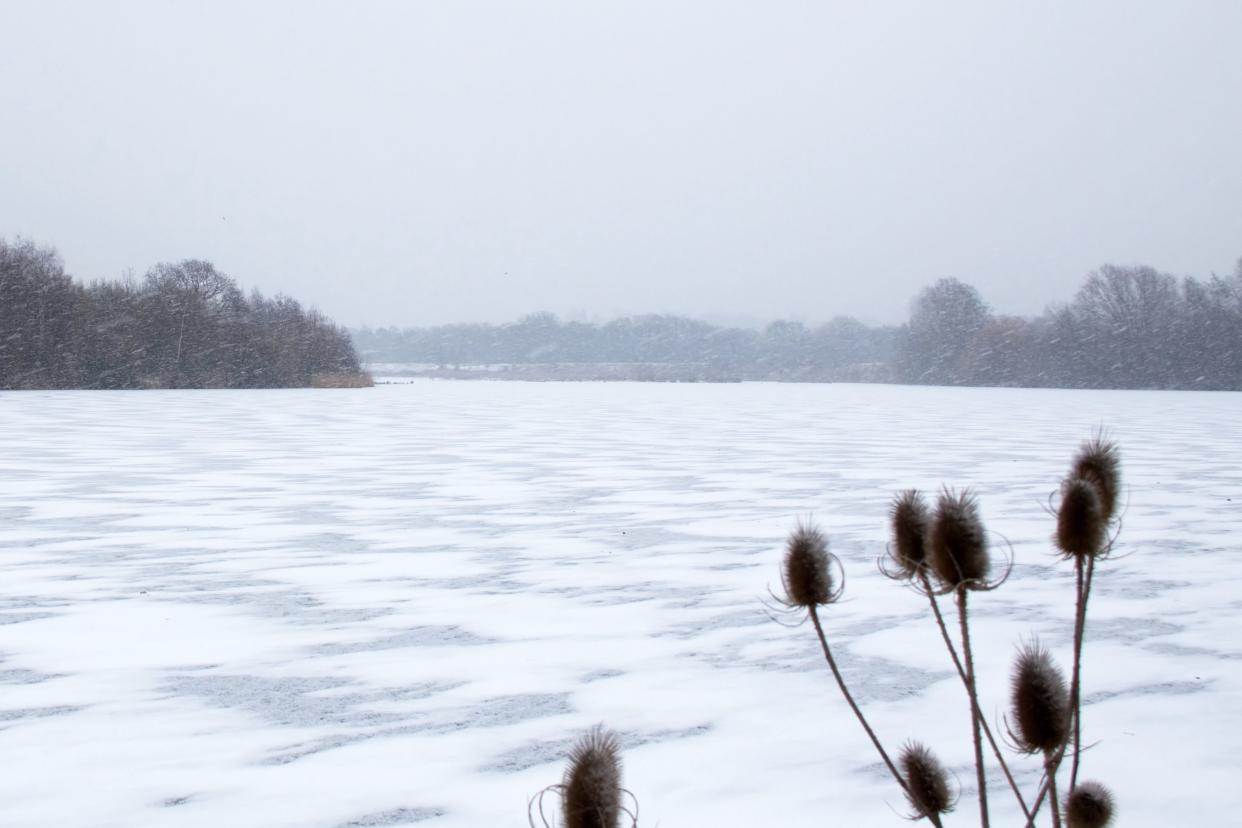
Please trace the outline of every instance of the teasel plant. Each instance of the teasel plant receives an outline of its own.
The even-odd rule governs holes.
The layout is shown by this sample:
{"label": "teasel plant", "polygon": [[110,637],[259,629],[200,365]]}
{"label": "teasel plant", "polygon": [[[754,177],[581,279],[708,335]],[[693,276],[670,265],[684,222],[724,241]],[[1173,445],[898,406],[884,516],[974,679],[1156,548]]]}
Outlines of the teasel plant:
{"label": "teasel plant", "polygon": [[[990,828],[985,741],[1028,827],[1033,827],[1047,799],[1053,828],[1103,828],[1111,822],[1114,809],[1112,794],[1098,782],[1078,782],[1081,735],[1081,668],[1087,606],[1096,563],[1112,552],[1118,531],[1119,457],[1116,446],[1099,435],[1081,447],[1060,487],[1053,541],[1062,558],[1075,562],[1075,593],[1070,682],[1038,640],[1020,647],[1011,678],[1011,701],[1000,741],[981,709],[970,629],[969,594],[996,590],[1007,580],[1014,563],[1011,546],[1004,566],[995,566],[975,495],[969,491],[941,490],[932,509],[918,490],[903,491],[893,501],[890,514],[892,539],[879,563],[880,571],[926,597],[937,628],[968,699],[980,827]],[[895,764],[851,693],[836,663],[820,613],[841,599],[844,589],[844,570],[819,528],[800,523],[788,538],[782,563],[783,596],[774,596],[785,611],[804,613],[814,628],[825,659],[843,697],[913,809],[912,819],[926,818],[937,828],[955,805],[947,771],[926,745],[907,741]],[[1040,757],[1040,784],[1033,798],[1025,798],[1005,749],[1020,754]],[[951,595],[957,617],[956,641],[939,602]],[[1065,800],[1059,799],[1057,776],[1068,753],[1070,768]]]}
{"label": "teasel plant", "polygon": [[773,596],[780,606],[790,613],[804,611],[814,627],[824,657],[842,695],[914,811],[913,818],[927,818],[935,828],[943,828],[941,817],[952,809],[954,803],[945,769],[928,748],[917,742],[908,742],[899,757],[902,769],[891,758],[846,684],[833,653],[820,617],[820,609],[836,603],[844,593],[844,580],[843,571],[839,558],[828,550],[827,540],[819,528],[800,523],[787,541],[782,568],[783,597]]}
{"label": "teasel plant", "polygon": [[1015,663],[1011,683],[1012,713],[1013,723],[1009,731],[1012,742],[1020,752],[1033,755],[1042,755],[1051,804],[1053,828],[1060,828],[1061,821],[1057,799],[1056,772],[1061,753],[1069,736],[1072,711],[1063,674],[1043,647],[1036,641],[1021,648]]}
{"label": "teasel plant", "polygon": [[1080,711],[1082,649],[1084,644],[1087,609],[1096,562],[1109,556],[1120,528],[1118,509],[1120,471],[1120,462],[1116,445],[1098,436],[1082,447],[1074,459],[1070,473],[1062,484],[1055,541],[1063,556],[1074,560],[1076,579],[1076,614],[1074,632],[1070,705],[1074,712],[1070,784],[1072,788],[1077,779],[1082,748]]}
{"label": "teasel plant", "polygon": [[[1056,515],[1056,531],[1052,539],[1063,560],[1073,560],[1075,569],[1075,615],[1072,640],[1072,660],[1068,704],[1071,733],[1061,746],[1050,766],[1035,802],[1037,811],[1046,795],[1050,798],[1054,821],[1064,809],[1067,823],[1076,828],[1108,824],[1112,818],[1113,798],[1100,783],[1090,783],[1083,791],[1077,782],[1083,748],[1081,711],[1082,659],[1086,628],[1087,610],[1096,564],[1110,557],[1121,527],[1119,506],[1120,492],[1120,457],[1116,445],[1100,433],[1081,446],[1059,491],[1059,503],[1049,510]],[[1063,807],[1056,800],[1056,775],[1068,750],[1070,754],[1068,795]],[[1027,827],[1033,826],[1033,819],[1028,818]],[[1071,804],[1077,805],[1071,818]]]}
{"label": "teasel plant", "polygon": [[[892,537],[886,556],[878,562],[879,570],[888,577],[906,584],[928,599],[931,612],[969,701],[981,825],[989,825],[986,779],[981,736],[984,736],[1024,815],[1030,817],[1030,812],[998,743],[980,706],[969,631],[967,594],[971,591],[992,591],[1007,579],[1011,566],[995,581],[988,581],[991,565],[986,532],[979,516],[976,498],[969,492],[956,493],[946,488],[941,494],[934,511],[929,509],[919,491],[911,489],[901,493],[894,499],[890,513]],[[962,652],[960,656],[939,605],[939,596],[954,595],[957,610]]]}
{"label": "teasel plant", "polygon": [[[635,796],[621,785],[620,745],[616,734],[597,724],[578,739],[571,750],[561,783],[546,787],[528,802],[528,821],[531,828],[557,826],[561,828],[632,828],[638,824],[638,804]],[[545,800],[550,795],[559,798],[560,822],[548,816]]]}

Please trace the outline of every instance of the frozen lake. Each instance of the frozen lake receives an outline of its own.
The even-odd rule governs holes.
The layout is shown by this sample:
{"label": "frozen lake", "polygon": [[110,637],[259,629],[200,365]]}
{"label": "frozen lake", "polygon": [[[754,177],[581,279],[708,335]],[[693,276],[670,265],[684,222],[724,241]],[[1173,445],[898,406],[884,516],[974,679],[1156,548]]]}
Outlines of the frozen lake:
{"label": "frozen lake", "polygon": [[[930,743],[967,787],[973,781],[967,707],[920,598],[877,574],[891,495],[905,487],[972,486],[988,527],[1012,542],[1017,564],[1008,585],[972,600],[985,710],[1004,713],[1009,664],[1019,640],[1037,634],[1065,662],[1072,609],[1072,568],[1053,557],[1047,502],[1080,442],[1102,424],[1121,445],[1126,504],[1119,556],[1099,569],[1087,639],[1084,777],[1112,786],[1124,826],[1222,825],[1236,818],[1242,746],[1242,395],[789,385],[542,384],[426,381],[357,391],[50,392],[0,394],[0,818],[3,826],[474,826],[525,825],[526,799],[560,776],[564,751],[579,732],[600,720],[624,734],[625,780],[641,801],[643,826],[904,825],[905,804],[834,688],[809,627],[788,630],[768,619],[761,602],[778,582],[782,539],[800,517],[821,524],[849,574],[845,602],[824,612],[830,636],[872,722],[891,749],[910,737]],[[1004,791],[994,785],[996,824],[1014,824]],[[975,824],[974,804],[967,791],[951,824]]]}

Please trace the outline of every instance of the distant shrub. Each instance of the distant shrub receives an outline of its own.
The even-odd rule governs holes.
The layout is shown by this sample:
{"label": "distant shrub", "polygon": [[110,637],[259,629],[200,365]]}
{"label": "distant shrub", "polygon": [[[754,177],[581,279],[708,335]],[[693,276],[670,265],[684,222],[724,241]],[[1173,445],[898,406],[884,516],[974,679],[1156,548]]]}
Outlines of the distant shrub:
{"label": "distant shrub", "polygon": [[367,388],[375,386],[373,378],[368,372],[324,372],[312,373],[310,381],[310,388]]}

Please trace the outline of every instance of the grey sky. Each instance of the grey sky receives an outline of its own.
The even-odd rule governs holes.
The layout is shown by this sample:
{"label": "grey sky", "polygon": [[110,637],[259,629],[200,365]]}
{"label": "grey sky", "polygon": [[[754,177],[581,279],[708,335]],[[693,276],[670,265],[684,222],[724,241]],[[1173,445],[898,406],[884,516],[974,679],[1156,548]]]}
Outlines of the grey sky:
{"label": "grey sky", "polygon": [[206,258],[247,286],[291,293],[347,324],[409,324],[508,319],[539,309],[606,317],[632,311],[825,319],[842,312],[873,321],[901,321],[917,289],[946,274],[970,281],[1000,312],[1033,313],[1072,294],[1086,272],[1105,262],[1146,263],[1180,275],[1231,271],[1242,247],[1242,2],[1185,0],[1150,2],[582,2],[19,2],[0,0],[0,233],[54,244],[78,278],[114,277],[167,259]]}

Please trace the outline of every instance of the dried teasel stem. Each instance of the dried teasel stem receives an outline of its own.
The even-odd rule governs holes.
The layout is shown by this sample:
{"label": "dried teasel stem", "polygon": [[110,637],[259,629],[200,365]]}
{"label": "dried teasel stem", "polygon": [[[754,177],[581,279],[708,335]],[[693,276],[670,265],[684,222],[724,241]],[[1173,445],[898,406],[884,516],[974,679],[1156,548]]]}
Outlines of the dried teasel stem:
{"label": "dried teasel stem", "polygon": [[1039,811],[1046,796],[1052,795],[1051,806],[1055,815],[1057,807],[1055,788],[1055,776],[1061,765],[1066,751],[1072,746],[1070,790],[1074,790],[1081,746],[1081,656],[1085,631],[1086,611],[1094,562],[1093,556],[1085,559],[1076,557],[1076,606],[1073,642],[1073,663],[1068,705],[1073,734],[1046,764],[1046,777],[1035,799],[1032,810],[1028,816],[1025,828],[1033,828],[1035,815]]}
{"label": "dried teasel stem", "polygon": [[969,631],[967,593],[972,589],[985,588],[990,565],[985,532],[978,512],[977,499],[968,491],[957,493],[945,488],[938,499],[936,510],[927,527],[926,544],[929,564],[932,572],[945,589],[953,591],[957,600],[967,691],[970,700],[971,728],[975,759],[981,828],[989,828],[986,775],[982,749],[980,708]]}
{"label": "dried teasel stem", "polygon": [[[1112,794],[1106,787],[1096,782],[1085,782],[1073,786],[1064,804],[1064,817],[1066,828],[1104,828],[1111,823],[1114,809]],[[1051,788],[1054,792],[1055,803],[1055,783],[1046,779],[1040,791],[1036,805],[1037,809]],[[1033,828],[1034,816],[1028,818],[1024,828]]]}
{"label": "dried teasel stem", "polygon": [[[986,718],[978,708],[976,698],[971,696],[972,705],[976,705],[975,711],[981,724],[984,735],[1021,810],[1024,817],[1031,821],[1033,816],[1012,773]],[[968,693],[970,685],[965,671],[953,642],[929,579],[925,572],[921,576],[922,590],[927,596],[938,628],[958,675]]]}
{"label": "dried teasel stem", "polygon": [[[937,592],[931,583],[931,572],[927,551],[927,533],[932,517],[919,490],[911,489],[898,493],[890,506],[890,520],[892,535],[887,561],[881,561],[880,568],[883,573],[896,580],[911,582],[915,589],[927,597],[938,629],[958,675],[968,693],[970,684],[939,606]],[[1030,813],[1017,783],[983,713],[977,706],[977,699],[971,696],[971,702],[992,752],[1024,815],[1029,817]]]}
{"label": "dried teasel stem", "polygon": [[1045,773],[1044,778],[1038,791],[1032,809],[1025,822],[1023,828],[1033,828],[1035,819],[1043,805],[1044,800],[1048,794],[1052,777],[1047,771],[1047,765],[1045,765]]}
{"label": "dried teasel stem", "polygon": [[[1055,774],[1062,762],[1066,751],[1072,746],[1070,785],[1071,795],[1076,788],[1082,745],[1081,726],[1082,651],[1084,647],[1086,618],[1096,556],[1092,555],[1074,555],[1076,591],[1072,673],[1069,695],[1069,705],[1073,734],[1057,754],[1047,773],[1026,823],[1026,828],[1031,828],[1044,799],[1051,791],[1055,791]],[[1115,445],[1096,440],[1084,447],[1077,459],[1072,473],[1092,482],[1100,493],[1105,520],[1111,520],[1115,515],[1118,486],[1118,463]],[[1058,806],[1053,792],[1053,810]]]}
{"label": "dried teasel stem", "polygon": [[986,775],[984,764],[981,737],[981,718],[969,631],[967,604],[968,591],[962,584],[956,591],[960,627],[961,631],[963,655],[965,664],[967,692],[969,696],[971,705],[972,740],[974,749],[980,816],[982,828],[989,828]]}
{"label": "dried teasel stem", "polygon": [[1077,610],[1074,634],[1073,672],[1070,693],[1070,707],[1073,725],[1073,753],[1071,761],[1070,790],[1076,786],[1081,752],[1081,668],[1087,609],[1094,567],[1094,557],[1088,557],[1084,566],[1082,558],[1076,559],[1078,595]]}
{"label": "dried teasel stem", "polygon": [[[1071,791],[1076,783],[1081,753],[1081,708],[1082,654],[1085,637],[1085,629],[1087,609],[1094,569],[1095,556],[1075,556],[1075,578],[1076,594],[1073,638],[1072,669],[1068,706],[1068,715],[1072,730],[1071,736],[1057,753],[1052,772],[1059,769],[1066,751],[1072,746],[1070,785]],[[1041,791],[1036,807],[1039,803],[1045,791]]]}
{"label": "dried teasel stem", "polygon": [[[1120,462],[1116,445],[1100,436],[1083,445],[1074,459],[1070,474],[1062,488],[1062,502],[1058,514],[1057,541],[1063,552],[1074,557],[1076,581],[1076,604],[1073,646],[1073,658],[1069,705],[1073,731],[1070,782],[1070,791],[1076,786],[1082,747],[1081,726],[1082,652],[1084,643],[1087,608],[1093,577],[1095,559],[1108,551],[1107,528],[1116,518],[1120,486]],[[1067,747],[1063,747],[1057,762],[1058,767]]]}
{"label": "dried teasel stem", "polygon": [[833,656],[818,615],[818,607],[836,602],[844,586],[835,583],[830,569],[836,558],[827,550],[827,540],[816,527],[799,525],[788,539],[782,569],[782,580],[786,595],[781,603],[790,608],[798,607],[805,609],[814,627],[825,658],[843,696],[902,790],[907,790],[905,781],[885,750],[849,691]]}
{"label": "dried teasel stem", "polygon": [[1053,828],[1062,828],[1061,815],[1058,802],[1058,798],[1056,782],[1056,774],[1055,759],[1053,755],[1049,754],[1046,758],[1045,765],[1049,795],[1049,801],[1052,818],[1052,824]]}
{"label": "dried teasel stem", "polygon": [[834,659],[819,618],[816,605],[807,606],[808,614],[816,631],[825,658],[843,696],[870,739],[894,778],[905,793],[910,794],[905,780],[883,747],[849,690]]}

